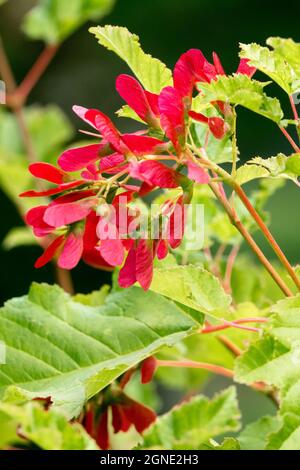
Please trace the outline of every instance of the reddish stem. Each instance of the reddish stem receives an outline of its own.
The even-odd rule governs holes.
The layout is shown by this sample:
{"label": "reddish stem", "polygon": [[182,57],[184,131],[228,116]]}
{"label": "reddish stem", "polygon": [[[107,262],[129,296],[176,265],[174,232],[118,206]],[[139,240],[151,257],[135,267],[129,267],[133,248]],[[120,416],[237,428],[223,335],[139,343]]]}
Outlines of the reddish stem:
{"label": "reddish stem", "polygon": [[190,368],[201,369],[209,371],[226,377],[233,378],[234,374],[232,370],[217,365],[200,362],[185,360],[181,361],[163,360],[157,360],[157,367],[165,367]]}
{"label": "reddish stem", "polygon": [[282,263],[293,280],[298,289],[300,290],[300,281],[296,273],[283,252],[269,230],[260,216],[254,207],[253,207],[244,191],[239,185],[235,185],[234,188],[237,194],[249,212],[260,228],[265,237],[273,249],[279,259]]}
{"label": "reddish stem", "polygon": [[[241,234],[252,250],[255,253],[259,260],[265,267],[286,296],[290,297],[294,296],[292,292],[288,287],[280,276],[266,257],[246,228],[239,219],[235,211],[230,205],[227,200],[224,199],[220,193],[215,183],[208,184],[222,205],[229,217],[232,223],[237,229]],[[247,199],[252,209],[254,210],[250,203]],[[237,187],[242,191],[242,190],[238,185]]]}
{"label": "reddish stem", "polygon": [[55,265],[55,271],[57,283],[68,293],[71,295],[74,295],[74,289],[72,280],[69,271],[58,267],[59,266]]}
{"label": "reddish stem", "polygon": [[232,248],[232,249],[229,255],[227,262],[225,274],[224,279],[224,288],[226,292],[231,293],[231,278],[234,265],[237,256],[239,252],[240,247],[237,245]]}
{"label": "reddish stem", "polygon": [[28,96],[43,74],[54,57],[57,52],[59,45],[50,45],[44,48],[44,49],[32,67],[27,74],[22,82],[14,92],[19,98],[23,104],[26,100]]}
{"label": "reddish stem", "polygon": [[299,121],[299,117],[298,112],[296,108],[296,106],[292,95],[289,96],[289,97],[291,105],[295,120]]}
{"label": "reddish stem", "polygon": [[250,323],[264,323],[268,321],[268,319],[259,317],[253,317],[251,318],[243,318],[235,320],[231,322],[227,321],[219,325],[211,325],[207,326],[201,330],[200,329],[200,333],[205,334],[213,333],[219,331],[227,329],[232,327],[239,328],[248,329],[251,331],[257,331],[257,329],[244,327],[240,326],[243,324]]}
{"label": "reddish stem", "polygon": [[280,129],[291,145],[297,154],[298,153],[300,152],[300,148],[297,145],[293,139],[284,127],[280,126],[279,127]]}
{"label": "reddish stem", "polygon": [[241,349],[225,336],[223,335],[218,335],[217,337],[220,342],[222,342],[225,347],[236,357],[240,356],[242,352]]}

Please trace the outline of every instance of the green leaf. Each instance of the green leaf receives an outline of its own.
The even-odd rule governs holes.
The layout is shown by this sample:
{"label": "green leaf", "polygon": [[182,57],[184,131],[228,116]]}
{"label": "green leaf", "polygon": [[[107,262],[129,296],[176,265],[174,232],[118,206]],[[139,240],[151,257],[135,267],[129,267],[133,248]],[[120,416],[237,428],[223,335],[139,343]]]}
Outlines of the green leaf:
{"label": "green leaf", "polygon": [[7,163],[0,160],[0,186],[2,190],[14,203],[19,208],[21,213],[23,213],[28,209],[36,205],[41,204],[41,200],[37,200],[36,198],[19,198],[19,194],[27,190],[32,188],[32,178],[28,170],[28,164],[24,161]]}
{"label": "green leaf", "polygon": [[55,105],[48,105],[44,107],[35,105],[26,109],[25,115],[26,121],[31,138],[33,142],[34,149],[37,155],[39,160],[48,161],[56,163],[58,157],[66,143],[73,137],[74,131],[68,119],[60,108]]}
{"label": "green leaf", "polygon": [[[159,359],[178,361],[189,360],[214,364],[233,370],[234,366],[234,357],[232,353],[225,345],[219,336],[229,340],[237,346],[242,351],[246,349],[246,344],[257,338],[257,333],[235,328],[230,328],[221,332],[206,334],[195,334],[186,338],[172,348],[163,348],[159,353]],[[189,393],[193,390],[198,390],[205,382],[209,378],[211,374],[206,371],[192,368],[182,368],[180,376],[175,368],[161,367],[156,373],[156,379],[167,385],[168,388],[183,390]],[[232,321],[246,317],[252,316],[263,317],[265,312],[257,309],[255,305],[249,302],[246,302],[237,306],[235,310],[226,315],[227,320]],[[223,321],[216,321],[210,317],[210,322],[214,324],[219,324]],[[253,323],[253,326],[260,327],[260,324]]]}
{"label": "green leaf", "polygon": [[299,368],[300,360],[300,295],[282,300],[270,309],[275,313],[265,327],[263,337],[251,345],[247,352],[236,360],[236,380],[245,383],[250,383],[262,381],[268,385],[275,387],[279,391],[280,407],[277,419],[278,425],[269,436],[267,440],[266,449],[299,450],[300,424],[299,414],[300,406],[300,372]]}
{"label": "green leaf", "polygon": [[[267,40],[267,44],[272,47],[276,51],[277,55],[280,55],[284,61],[290,65],[294,71],[296,75],[298,80],[300,80],[300,43],[296,43],[291,39],[286,39],[278,37],[272,37]],[[300,87],[300,82],[299,85]]]}
{"label": "green leaf", "polygon": [[300,383],[300,373],[299,368],[295,367],[299,358],[300,332],[300,295],[297,296],[279,301],[276,305],[271,308],[271,311],[275,313],[265,327],[263,337],[251,345],[247,352],[237,359],[236,366],[236,378],[243,383],[250,383],[256,381],[263,381],[268,384],[276,387],[280,390],[283,401],[281,407],[284,411],[295,411],[300,403],[300,397],[297,401],[286,398],[298,390]]}
{"label": "green leaf", "polygon": [[295,75],[292,69],[286,61],[285,58],[266,47],[263,47],[257,44],[254,43],[250,44],[240,44],[241,50],[240,57],[250,59],[250,64],[265,74],[278,84],[286,93],[291,94],[298,88],[297,82],[295,82]]}
{"label": "green leaf", "polygon": [[2,243],[2,247],[6,250],[10,250],[17,247],[27,245],[35,245],[36,243],[35,237],[33,236],[32,231],[28,228],[30,227],[23,226],[25,227],[16,227],[10,230],[6,236],[5,237]]}
{"label": "green leaf", "polygon": [[[39,199],[19,198],[19,194],[34,187],[34,182],[32,177],[28,170],[28,163],[29,159],[26,155],[26,150],[24,146],[22,136],[15,117],[10,113],[4,109],[0,109],[0,187],[5,193],[20,210],[23,214],[27,209],[42,203]],[[73,135],[73,130],[69,122],[60,108],[54,105],[50,105],[45,107],[37,106],[33,106],[29,107],[24,110],[24,116],[32,144],[37,160],[56,163],[57,159],[63,148]]]}
{"label": "green leaf", "polygon": [[[64,415],[52,409],[45,411],[39,403],[35,402],[30,402],[22,406],[20,406],[8,403],[0,402],[0,412],[5,416],[11,419],[11,425],[13,425],[16,431],[29,441],[44,450],[95,450],[99,449],[94,440],[90,437],[79,423],[70,424]],[[10,443],[14,443],[16,439],[14,438]],[[0,416],[0,424],[2,427],[1,416]]]}
{"label": "green leaf", "polygon": [[201,445],[200,450],[240,450],[240,446],[238,441],[234,438],[225,438],[223,442],[220,444],[216,443],[215,441],[211,439],[210,441],[205,443]]}
{"label": "green leaf", "polygon": [[8,0],[0,0],[0,6],[6,2]]}
{"label": "green leaf", "polygon": [[147,449],[164,449],[171,450],[186,449],[199,449],[202,444],[212,438],[229,431],[237,431],[239,428],[239,420],[240,416],[236,396],[235,387],[231,387],[220,394],[215,396],[212,400],[200,395],[193,398],[188,402],[174,408],[166,414],[160,417],[154,425],[145,433],[142,448]]}
{"label": "green leaf", "polygon": [[244,430],[240,434],[238,438],[238,442],[240,443],[241,450],[264,450],[266,446],[268,439],[269,435],[275,432],[280,426],[280,422],[277,417],[271,416],[264,416],[257,421],[246,426]]}
{"label": "green leaf", "polygon": [[103,285],[100,290],[91,292],[92,293],[86,294],[80,294],[80,293],[73,296],[73,300],[80,303],[84,305],[88,305],[94,307],[103,305],[110,290],[110,286],[108,285]]}
{"label": "green leaf", "polygon": [[236,181],[241,185],[258,178],[281,178],[293,180],[298,185],[298,178],[300,175],[300,154],[296,153],[288,157],[282,154],[277,155],[276,157],[272,157],[265,159],[260,157],[256,157],[252,159],[238,169],[236,175]]}
{"label": "green leaf", "polygon": [[116,113],[118,117],[127,118],[132,119],[139,122],[144,123],[142,119],[136,114],[134,110],[127,105],[123,105]]}
{"label": "green leaf", "polygon": [[268,450],[300,450],[300,419],[299,414],[295,414],[287,413],[282,418],[282,424],[280,429],[276,432],[270,435],[266,448]]}
{"label": "green leaf", "polygon": [[255,164],[251,164],[251,160],[250,162],[238,168],[235,177],[236,182],[240,185],[242,185],[255,179],[268,177],[270,173],[267,169],[262,166],[257,165]]}
{"label": "green leaf", "polygon": [[25,17],[23,24],[23,28],[26,34],[32,39],[40,39],[50,44],[58,44],[64,40],[83,24],[89,20],[99,20],[110,12],[115,3],[115,0],[39,0],[38,5],[33,8]]}
{"label": "green leaf", "polygon": [[154,93],[159,93],[163,87],[172,84],[172,75],[170,70],[162,62],[148,54],[144,53],[141,47],[138,36],[129,32],[127,28],[115,26],[107,25],[103,27],[96,27],[90,28],[90,32],[95,35],[100,44],[116,54],[129,65],[128,66],[147,90]]}
{"label": "green leaf", "polygon": [[128,369],[154,353],[162,346],[175,344],[193,331],[198,325],[188,317],[173,303],[151,292],[146,293],[137,288],[127,290],[108,296],[104,305],[99,307],[83,305],[73,299],[58,287],[44,284],[33,284],[28,295],[8,301],[0,311],[0,339],[6,343],[6,364],[0,366],[0,395],[4,395],[10,385],[18,386],[20,390],[27,398],[51,396],[56,408],[62,408],[70,417],[78,415],[85,401],[96,394]]}
{"label": "green leaf", "polygon": [[220,76],[209,84],[201,84],[201,86],[205,92],[205,98],[207,102],[219,100],[230,103],[234,105],[240,105],[249,109],[267,118],[279,123],[283,116],[280,104],[277,98],[268,97],[264,92],[264,87],[268,84],[251,79],[247,76],[242,74],[236,74],[232,76]]}
{"label": "green leaf", "polygon": [[200,147],[204,146],[204,141],[205,143],[207,139],[207,143],[205,149],[209,159],[216,163],[232,162],[232,144],[230,135],[226,134],[224,138],[220,139],[215,138],[212,133],[208,133],[208,141],[207,138],[207,126],[199,123],[194,123],[191,130],[193,138],[196,144]]}
{"label": "green leaf", "polygon": [[211,273],[200,267],[191,265],[187,266],[176,266],[157,268],[154,269],[154,275],[152,283],[150,287],[151,290],[193,309],[200,312],[214,316],[224,315],[230,306],[231,300],[230,296],[225,293],[217,278],[212,275]]}

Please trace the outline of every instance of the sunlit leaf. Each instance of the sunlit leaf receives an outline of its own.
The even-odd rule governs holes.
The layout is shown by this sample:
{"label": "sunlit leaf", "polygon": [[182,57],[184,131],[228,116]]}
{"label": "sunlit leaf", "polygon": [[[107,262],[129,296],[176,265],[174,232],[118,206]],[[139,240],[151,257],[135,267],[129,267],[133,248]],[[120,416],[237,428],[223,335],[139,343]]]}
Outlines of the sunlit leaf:
{"label": "sunlit leaf", "polygon": [[[66,417],[62,414],[54,410],[45,411],[38,402],[30,402],[21,406],[15,404],[0,402],[0,412],[5,416],[11,418],[11,424],[15,429],[15,438],[10,440],[14,443],[17,439],[16,433],[22,434],[23,438],[23,446],[27,440],[44,450],[97,450],[98,448],[94,440],[90,437],[79,423],[69,423]],[[1,416],[0,417],[0,427],[2,427]]]}
{"label": "sunlit leaf", "polygon": [[189,334],[198,325],[173,303],[151,292],[145,293],[137,288],[130,289],[108,296],[104,305],[99,307],[84,305],[74,300],[57,286],[33,284],[27,296],[10,300],[0,311],[0,338],[6,345],[6,364],[0,366],[0,395],[4,395],[11,384],[17,385],[26,398],[51,396],[56,408],[62,409],[71,417],[79,413],[84,402],[109,384],[125,371],[155,352],[162,346],[175,344]]}
{"label": "sunlit leaf", "polygon": [[247,76],[242,74],[237,74],[233,76],[220,76],[209,84],[201,84],[201,86],[205,91],[205,97],[208,102],[219,100],[236,105],[240,105],[278,123],[282,119],[283,115],[280,104],[277,98],[273,98],[269,97],[264,93],[264,89],[267,84],[251,79]]}
{"label": "sunlit leaf", "polygon": [[103,27],[94,27],[90,29],[90,32],[95,35],[100,44],[117,54],[122,59],[126,62],[128,66],[147,90],[154,93],[159,93],[163,87],[170,85],[172,78],[171,71],[162,62],[148,54],[144,53],[141,47],[138,36],[129,32],[127,28],[107,25]]}
{"label": "sunlit leaf", "polygon": [[265,74],[278,84],[281,88],[289,94],[298,89],[297,81],[295,81],[295,74],[287,62],[284,57],[266,47],[263,47],[257,44],[254,43],[250,44],[240,44],[241,50],[240,57],[250,59],[250,64]]}
{"label": "sunlit leaf", "polygon": [[109,13],[114,5],[115,0],[39,0],[38,4],[25,16],[23,27],[26,34],[33,39],[41,39],[50,44],[56,44],[61,42],[70,35],[84,23],[89,20],[98,20]]}
{"label": "sunlit leaf", "polygon": [[170,450],[175,449],[199,449],[204,442],[228,431],[235,431],[239,429],[239,421],[240,415],[236,398],[236,390],[232,387],[215,396],[212,400],[200,395],[193,398],[188,402],[174,408],[166,414],[160,417],[156,423],[144,434],[144,441],[142,445],[143,449],[166,449]]}
{"label": "sunlit leaf", "polygon": [[200,267],[190,265],[188,266],[177,266],[162,268],[157,267],[154,271],[154,277],[150,289],[181,304],[200,312],[209,314],[213,316],[217,316],[224,315],[228,309],[231,302],[230,296],[225,293],[218,279],[209,272]]}

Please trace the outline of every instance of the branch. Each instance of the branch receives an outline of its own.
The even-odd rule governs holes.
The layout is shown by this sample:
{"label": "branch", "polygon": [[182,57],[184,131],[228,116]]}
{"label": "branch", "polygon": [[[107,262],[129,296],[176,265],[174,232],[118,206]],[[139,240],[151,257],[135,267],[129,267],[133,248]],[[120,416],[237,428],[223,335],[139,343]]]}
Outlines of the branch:
{"label": "branch", "polygon": [[294,100],[292,95],[289,95],[289,97],[293,113],[295,120],[299,121],[299,117],[296,107]]}
{"label": "branch", "polygon": [[291,277],[298,289],[300,290],[300,281],[296,273],[283,252],[269,230],[254,207],[253,207],[245,193],[242,188],[238,184],[234,184],[235,191],[253,218],[254,219],[277,256]]}
{"label": "branch", "polygon": [[236,357],[240,356],[242,353],[241,349],[225,336],[223,335],[218,335],[217,337],[220,342]]}
{"label": "branch", "polygon": [[231,322],[227,321],[219,325],[211,325],[205,326],[201,331],[200,329],[200,333],[205,334],[213,333],[219,331],[227,329],[232,327],[245,329],[246,328],[251,331],[257,331],[257,329],[245,327],[240,326],[247,323],[265,323],[269,320],[267,318],[255,317],[248,318],[243,318],[235,320]]}
{"label": "branch", "polygon": [[[17,87],[15,79],[5,51],[1,37],[0,38],[0,74],[5,82],[8,93],[10,94],[11,100],[10,106],[15,115],[22,137],[23,143],[30,163],[37,161],[37,158],[30,134],[29,133],[24,116],[23,107],[23,101],[17,98]],[[30,92],[36,81],[43,72],[56,51],[50,46],[51,52],[44,53],[27,77],[23,83],[23,92],[25,88],[25,93]],[[69,272],[56,267],[56,275],[58,284],[68,293],[73,294],[74,292],[72,280],[71,276]],[[24,220],[23,214],[20,212],[22,220]]]}
{"label": "branch", "polygon": [[201,362],[192,361],[188,360],[179,361],[165,360],[157,360],[157,367],[163,367],[192,368],[206,370],[213,373],[227,377],[232,378],[235,376],[232,370],[217,365]]}
{"label": "branch", "polygon": [[286,130],[284,127],[280,126],[279,127],[281,131],[287,139],[297,154],[298,153],[300,152],[300,149],[295,142],[291,136]]}
{"label": "branch", "polygon": [[232,223],[237,229],[241,234],[248,244],[253,252],[255,253],[259,260],[265,267],[275,281],[286,296],[293,296],[293,294],[277,272],[272,265],[265,256],[252,237],[246,228],[241,222],[238,218],[236,213],[231,207],[227,200],[224,199],[220,193],[216,184],[217,183],[209,183],[209,185],[216,196],[220,202],[223,206],[229,217]]}
{"label": "branch", "polygon": [[14,93],[24,105],[25,101],[26,103],[27,98],[41,77],[56,54],[59,47],[59,45],[50,45],[44,48],[44,49],[22,82],[19,86]]}

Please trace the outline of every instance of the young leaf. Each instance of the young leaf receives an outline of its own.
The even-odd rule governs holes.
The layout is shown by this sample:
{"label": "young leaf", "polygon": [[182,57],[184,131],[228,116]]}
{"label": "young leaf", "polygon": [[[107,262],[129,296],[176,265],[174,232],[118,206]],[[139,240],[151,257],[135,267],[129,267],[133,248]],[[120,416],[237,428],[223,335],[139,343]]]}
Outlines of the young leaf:
{"label": "young leaf", "polygon": [[[15,431],[22,435],[25,439],[44,450],[97,450],[98,448],[94,440],[90,437],[79,423],[70,424],[63,414],[51,409],[46,412],[38,402],[30,402],[22,406],[3,402],[0,402],[0,412],[11,419],[11,426],[14,425]],[[15,439],[11,439],[11,443],[15,443]],[[23,439],[22,444],[27,443]],[[0,424],[2,426],[1,419]]]}
{"label": "young leaf", "polygon": [[267,118],[279,123],[283,116],[280,104],[277,98],[268,97],[264,92],[264,87],[268,84],[251,79],[247,76],[242,74],[236,74],[232,76],[220,76],[209,84],[201,84],[201,86],[205,92],[205,99],[209,102],[218,100],[245,107]]}
{"label": "young leaf", "polygon": [[32,39],[40,39],[50,44],[57,44],[63,41],[84,23],[89,20],[98,20],[110,12],[116,0],[39,0],[38,5],[33,8],[25,17],[23,27],[26,34]]}
{"label": "young leaf", "polygon": [[231,300],[230,296],[225,293],[217,278],[201,267],[189,265],[190,266],[176,266],[161,268],[158,267],[154,269],[154,275],[152,283],[150,287],[151,290],[193,309],[214,316],[224,315],[230,306]]}
{"label": "young leaf", "polygon": [[274,416],[264,416],[257,421],[246,426],[240,434],[238,438],[238,441],[242,450],[264,450],[266,446],[269,435],[275,432],[280,426],[280,422],[278,418]]}
{"label": "young leaf", "polygon": [[272,307],[271,311],[275,313],[265,327],[265,331],[263,337],[251,345],[247,352],[237,359],[236,364],[236,379],[243,383],[251,383],[255,381],[262,381],[279,389],[281,393],[281,413],[298,413],[300,405],[299,391],[300,387],[300,373],[299,369],[300,347],[300,295],[297,296],[282,300]]}
{"label": "young leaf", "polygon": [[257,44],[253,43],[251,44],[240,44],[241,50],[240,56],[250,60],[250,64],[265,74],[278,84],[286,93],[290,94],[297,90],[297,86],[295,82],[295,74],[285,59],[285,58],[266,47],[263,47]]}
{"label": "young leaf", "polygon": [[224,433],[230,431],[237,431],[239,427],[240,414],[236,397],[235,387],[231,387],[220,394],[215,396],[212,400],[200,395],[193,398],[188,402],[174,408],[166,414],[160,417],[154,425],[144,434],[143,449],[157,449],[178,450],[199,449],[203,443]]}
{"label": "young leaf", "polygon": [[282,418],[282,423],[280,429],[269,436],[268,442],[265,450],[300,450],[300,419],[299,414],[286,413]]}
{"label": "young leaf", "polygon": [[298,178],[300,175],[300,154],[296,153],[288,157],[282,154],[278,154],[276,157],[272,157],[265,159],[260,157],[256,157],[252,159],[238,169],[236,175],[236,181],[241,185],[256,179],[269,177],[270,178],[281,178],[293,180],[298,185]]}
{"label": "young leaf", "polygon": [[73,128],[63,111],[57,105],[49,105],[44,107],[35,105],[26,109],[25,118],[35,151],[39,160],[47,161],[56,163],[62,147],[72,138],[74,133]]}
{"label": "young leaf", "polygon": [[[267,39],[267,44],[273,48],[277,54],[281,56],[293,69],[296,75],[298,80],[300,80],[300,43],[296,43],[291,39],[285,39],[278,37],[272,37]],[[298,88],[299,90],[300,82],[299,84]]]}
{"label": "young leaf", "polygon": [[155,93],[159,93],[162,88],[172,83],[172,75],[170,70],[162,62],[148,54],[144,53],[141,47],[138,36],[129,32],[127,28],[107,25],[103,27],[94,27],[90,28],[90,32],[94,34],[100,44],[118,55],[121,59],[125,61],[129,67],[147,91]]}
{"label": "young leaf", "polygon": [[198,325],[173,303],[151,292],[144,293],[137,287],[108,296],[104,305],[99,307],[93,307],[78,303],[58,287],[44,284],[33,284],[28,295],[8,301],[0,311],[0,338],[6,345],[6,364],[0,366],[0,395],[2,396],[11,384],[17,385],[26,398],[51,396],[56,408],[62,408],[70,418],[79,414],[84,402],[109,384],[128,369],[154,353],[162,346],[174,344],[190,334]]}
{"label": "young leaf", "polygon": [[80,293],[73,296],[73,300],[80,303],[84,305],[88,305],[94,307],[99,306],[104,304],[106,298],[109,293],[110,289],[110,285],[103,285],[99,291],[94,291],[88,294],[80,294]]}
{"label": "young leaf", "polygon": [[5,237],[2,243],[2,247],[6,250],[10,250],[14,248],[19,246],[30,245],[35,245],[36,241],[30,229],[26,226],[22,227],[16,227],[10,230]]}
{"label": "young leaf", "polygon": [[231,139],[229,134],[226,134],[223,139],[216,139],[212,133],[207,134],[207,126],[203,125],[199,123],[194,123],[191,130],[194,139],[196,144],[201,148],[206,143],[205,149],[209,159],[216,163],[232,162],[232,144]]}
{"label": "young leaf", "polygon": [[256,165],[252,165],[250,160],[250,162],[238,168],[235,177],[236,182],[240,185],[242,185],[255,179],[261,178],[265,178],[269,176],[269,171],[265,168],[262,166]]}

